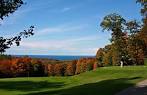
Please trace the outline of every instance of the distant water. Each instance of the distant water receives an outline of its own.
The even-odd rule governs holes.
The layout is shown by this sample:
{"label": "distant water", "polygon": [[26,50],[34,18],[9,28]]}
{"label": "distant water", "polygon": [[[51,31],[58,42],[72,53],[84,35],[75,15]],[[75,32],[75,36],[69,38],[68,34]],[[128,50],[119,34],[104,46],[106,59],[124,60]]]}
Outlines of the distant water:
{"label": "distant water", "polygon": [[28,56],[32,58],[45,58],[50,59],[63,60],[76,60],[82,58],[89,58],[89,57],[93,58],[95,56],[68,56],[70,55],[66,56],[52,55],[14,55],[18,57]]}

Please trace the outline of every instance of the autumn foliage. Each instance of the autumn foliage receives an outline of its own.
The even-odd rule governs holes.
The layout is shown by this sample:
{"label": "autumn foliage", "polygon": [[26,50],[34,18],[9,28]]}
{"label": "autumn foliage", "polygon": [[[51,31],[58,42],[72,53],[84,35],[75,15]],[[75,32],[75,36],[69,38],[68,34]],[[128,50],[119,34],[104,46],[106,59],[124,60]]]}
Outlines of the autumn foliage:
{"label": "autumn foliage", "polygon": [[76,60],[71,63],[66,65],[65,74],[65,76],[70,76],[75,75],[76,67],[76,63],[77,61]]}
{"label": "autumn foliage", "polygon": [[44,72],[43,68],[44,70],[43,64],[42,64],[38,61],[34,62],[31,58],[27,57],[19,58],[12,57],[14,58],[6,59],[1,59],[0,62],[0,77],[22,77],[29,76],[27,77],[32,76],[42,76],[42,75]]}
{"label": "autumn foliage", "polygon": [[95,61],[97,60],[94,58],[82,58],[78,60],[67,61],[56,61],[44,59],[34,59],[27,57],[20,57],[22,58],[16,57],[9,57],[11,58],[6,58],[0,59],[0,77],[29,77],[46,76],[72,76],[76,74],[80,74],[80,73],[92,70],[97,68],[98,66]]}
{"label": "autumn foliage", "polygon": [[93,70],[96,70],[98,67],[98,63],[96,61],[93,65]]}
{"label": "autumn foliage", "polygon": [[78,60],[76,66],[76,70],[75,74],[80,74],[80,73],[88,71],[93,70],[93,66],[96,60],[95,58],[82,58]]}

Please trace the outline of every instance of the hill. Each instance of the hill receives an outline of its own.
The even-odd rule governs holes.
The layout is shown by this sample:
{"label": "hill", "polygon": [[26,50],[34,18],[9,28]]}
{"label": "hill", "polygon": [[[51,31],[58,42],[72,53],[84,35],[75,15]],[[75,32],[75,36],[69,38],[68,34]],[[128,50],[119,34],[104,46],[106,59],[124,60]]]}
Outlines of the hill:
{"label": "hill", "polygon": [[98,68],[97,70],[83,73],[81,74],[69,77],[42,77],[22,78],[8,78],[0,79],[0,94],[3,95],[113,95],[117,92],[121,91],[123,89],[134,85],[138,82],[147,78],[147,67],[145,66],[127,66],[123,68],[117,67],[118,66],[114,67],[106,67]]}

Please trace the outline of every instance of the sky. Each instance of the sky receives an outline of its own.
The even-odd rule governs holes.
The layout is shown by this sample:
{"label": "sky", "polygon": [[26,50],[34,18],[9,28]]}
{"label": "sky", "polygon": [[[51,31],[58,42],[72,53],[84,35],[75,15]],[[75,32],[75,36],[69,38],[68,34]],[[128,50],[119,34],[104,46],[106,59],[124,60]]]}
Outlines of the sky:
{"label": "sky", "polygon": [[109,39],[111,38],[111,32],[102,32],[102,27],[101,29],[100,24],[103,19],[103,17],[111,13],[117,13],[121,15],[126,19],[129,20],[133,20],[135,19],[140,20],[141,18],[139,11],[140,11],[140,5],[135,2],[137,0],[23,0],[27,3],[22,6],[14,13],[5,18],[1,23],[0,28],[0,36],[9,37],[15,36],[16,35],[24,30],[29,28],[29,26],[34,25],[35,27],[35,35],[29,38],[25,39],[23,39],[19,47],[15,46],[13,46],[5,52],[7,53],[5,54],[22,55],[95,55],[98,49],[101,48],[110,43]]}

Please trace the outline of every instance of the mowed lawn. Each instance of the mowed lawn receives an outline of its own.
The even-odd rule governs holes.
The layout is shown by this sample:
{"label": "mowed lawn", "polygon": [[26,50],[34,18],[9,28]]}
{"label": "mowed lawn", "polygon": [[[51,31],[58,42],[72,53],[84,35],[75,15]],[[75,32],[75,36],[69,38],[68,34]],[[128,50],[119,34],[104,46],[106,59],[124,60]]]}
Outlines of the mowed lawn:
{"label": "mowed lawn", "polygon": [[118,92],[127,87],[135,85],[135,83],[136,83],[145,79],[147,79],[147,66],[127,66],[123,68],[117,67],[106,67],[98,68],[96,71],[92,71],[84,73],[70,77],[43,77],[23,78],[8,78],[0,79],[0,95],[113,95]]}

